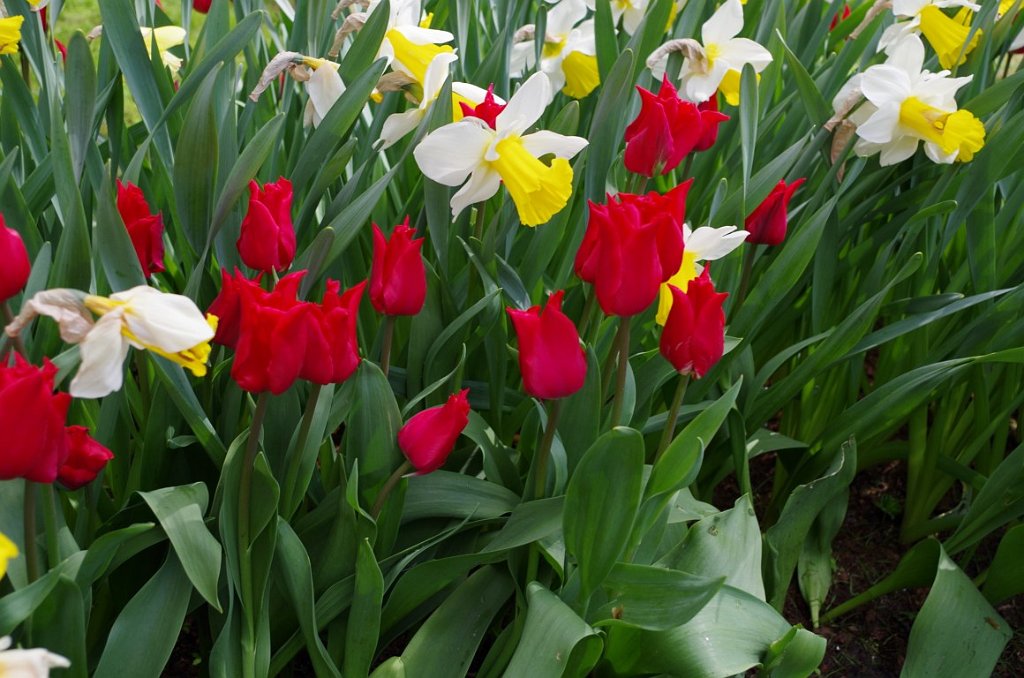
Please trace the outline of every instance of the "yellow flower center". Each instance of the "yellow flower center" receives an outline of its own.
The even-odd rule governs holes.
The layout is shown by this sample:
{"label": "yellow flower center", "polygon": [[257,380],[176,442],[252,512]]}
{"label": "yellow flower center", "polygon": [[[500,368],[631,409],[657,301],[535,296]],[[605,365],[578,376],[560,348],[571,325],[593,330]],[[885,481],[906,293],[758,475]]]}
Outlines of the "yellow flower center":
{"label": "yellow flower center", "polygon": [[433,12],[428,12],[423,18],[420,22],[419,27],[429,29],[431,26],[434,15]]}
{"label": "yellow flower center", "polygon": [[556,57],[562,53],[567,41],[566,37],[563,36],[560,40],[545,40],[542,50],[542,57],[547,59]]}
{"label": "yellow flower center", "polygon": [[905,127],[911,130],[920,138],[938,145],[947,154],[958,151],[957,160],[964,162],[970,161],[975,153],[985,145],[985,130],[982,122],[967,110],[961,110],[950,113],[931,106],[914,97],[909,97],[901,104],[899,122]]}
{"label": "yellow flower center", "polygon": [[721,56],[721,50],[718,44],[711,43],[704,46],[706,65],[706,69],[709,73],[713,68],[715,60]]}
{"label": "yellow flower center", "polygon": [[600,83],[600,78],[596,56],[574,51],[565,57],[562,63],[562,69],[565,76],[566,82],[562,90],[566,95],[578,99],[588,96]]}
{"label": "yellow flower center", "polygon": [[672,306],[673,299],[669,285],[675,286],[685,293],[688,288],[688,283],[697,277],[696,263],[698,258],[698,253],[685,249],[679,271],[675,274],[665,283],[660,286],[659,293],[659,304],[656,316],[656,322],[660,325],[665,325]]}
{"label": "yellow flower center", "polygon": [[421,44],[416,44],[410,41],[397,29],[389,29],[385,36],[391,45],[397,62],[404,66],[415,79],[422,85],[424,81],[427,68],[437,54],[454,51],[452,47],[447,45],[439,45],[431,43]]}
{"label": "yellow flower center", "polygon": [[982,33],[981,29],[976,31],[968,42],[972,12],[965,7],[954,17],[949,17],[940,9],[933,5],[926,5],[919,13],[921,32],[935,50],[941,66],[945,69],[950,69],[965,62],[968,54],[975,48]]}
{"label": "yellow flower center", "polygon": [[0,19],[0,54],[13,54],[18,52],[18,47],[21,37],[21,27],[24,20],[23,16],[19,15]]}
{"label": "yellow flower center", "polygon": [[519,136],[510,136],[498,142],[494,148],[499,157],[490,164],[501,177],[516,206],[522,223],[527,226],[536,226],[547,222],[555,214],[564,208],[572,192],[573,170],[565,158],[555,158],[549,166],[545,164],[526,150]]}

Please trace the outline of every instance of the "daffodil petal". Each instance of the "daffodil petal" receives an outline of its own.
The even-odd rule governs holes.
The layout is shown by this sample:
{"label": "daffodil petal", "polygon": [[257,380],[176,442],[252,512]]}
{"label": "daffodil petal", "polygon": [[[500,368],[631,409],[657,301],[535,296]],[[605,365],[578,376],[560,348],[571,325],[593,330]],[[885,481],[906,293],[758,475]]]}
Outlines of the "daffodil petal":
{"label": "daffodil petal", "polygon": [[122,310],[118,309],[106,314],[99,319],[80,345],[80,353],[81,361],[79,369],[69,388],[69,393],[76,398],[98,398],[103,397],[120,389],[123,382],[123,364],[129,350],[129,343],[122,333]]}
{"label": "daffodil petal", "polygon": [[499,190],[501,179],[499,174],[487,166],[482,166],[472,173],[469,179],[451,199],[453,218],[457,218],[460,213],[468,206],[488,199]]}
{"label": "daffodil petal", "polygon": [[702,41],[704,45],[715,44],[726,41],[734,37],[742,30],[744,21],[742,7],[740,0],[726,0],[703,25],[702,30]]}
{"label": "daffodil petal", "polygon": [[477,119],[467,118],[462,121],[444,126],[434,131],[421,141],[414,151],[414,156],[422,172],[429,178],[444,185],[455,186],[462,184],[477,167],[484,162],[484,156],[494,137],[494,131]]}
{"label": "daffodil petal", "polygon": [[530,154],[536,157],[540,157],[547,154],[551,154],[563,158],[572,158],[589,144],[588,140],[575,136],[567,136],[545,130],[541,130],[525,136],[521,138],[523,145]]}
{"label": "daffodil petal", "polygon": [[535,73],[513,94],[504,110],[497,116],[496,127],[499,132],[520,133],[532,126],[541,116],[552,99],[552,90],[550,82],[546,74],[542,73]]}

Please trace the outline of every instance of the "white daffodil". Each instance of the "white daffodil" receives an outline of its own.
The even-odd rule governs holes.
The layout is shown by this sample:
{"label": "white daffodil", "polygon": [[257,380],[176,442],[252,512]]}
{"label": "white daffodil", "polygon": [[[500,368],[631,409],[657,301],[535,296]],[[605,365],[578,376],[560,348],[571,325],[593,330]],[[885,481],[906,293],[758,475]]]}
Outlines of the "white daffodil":
{"label": "white daffodil", "polygon": [[[463,186],[450,200],[454,217],[471,204],[485,200],[494,195],[504,183],[517,208],[521,223],[528,226],[541,225],[566,206],[572,191],[573,171],[568,161],[587,145],[587,139],[544,131],[524,134],[540,117],[552,98],[551,85],[545,73],[536,73],[521,86],[491,122],[471,116],[442,127],[428,135],[415,149],[414,155],[421,170],[430,179],[448,186]],[[552,154],[555,158],[547,165],[538,158]]]}
{"label": "white daffodil", "polygon": [[[422,85],[425,80],[427,68],[438,53],[454,51],[452,47],[444,44],[453,40],[454,36],[449,32],[429,28],[432,15],[423,16],[419,0],[396,0],[390,3],[390,13],[387,30],[375,58],[386,57],[392,69],[410,76]],[[379,5],[379,0],[373,0],[368,7],[367,15],[371,15]]]}
{"label": "white daffodil", "polygon": [[[120,389],[123,381],[123,362],[130,346],[151,351],[189,369],[195,376],[204,376],[217,321],[215,316],[204,316],[191,299],[180,295],[168,294],[146,286],[139,286],[106,298],[66,289],[56,289],[39,292],[26,302],[21,312],[5,330],[9,336],[15,336],[38,315],[49,316],[59,323],[62,340],[80,345],[80,367],[69,388],[70,395],[80,398],[98,398]],[[92,314],[100,318],[94,322]]]}
{"label": "white daffodil", "polygon": [[[633,35],[639,27],[650,5],[650,0],[612,0],[610,4],[613,25],[618,23],[621,17],[623,30],[629,35]],[[666,27],[666,31],[670,28],[675,18],[685,5],[687,0],[677,0],[672,7],[669,20]],[[596,11],[595,0],[586,0],[587,7],[592,11]],[[746,4],[745,0],[741,0],[742,4]]]}
{"label": "white daffodil", "polygon": [[178,26],[162,26],[157,28],[141,27],[142,36],[148,53],[152,52],[152,43],[154,39],[164,65],[168,67],[173,75],[178,73],[182,64],[182,59],[167,51],[171,48],[184,44],[186,37],[186,33],[184,29]]}
{"label": "white daffodil", "polygon": [[[560,89],[567,95],[578,99],[586,97],[600,84],[597,62],[593,19],[584,21],[588,9],[583,0],[562,0],[547,13],[545,34],[541,55],[540,70],[548,76],[554,89]],[[527,39],[513,44],[510,67],[512,77],[520,77],[536,63],[535,40]],[[532,25],[520,29],[524,36],[533,37]]]}
{"label": "white daffodil", "polygon": [[730,104],[737,105],[739,101],[740,76],[744,65],[750,64],[756,73],[763,71],[772,61],[772,56],[764,47],[750,39],[736,37],[742,29],[744,22],[741,0],[727,0],[702,27],[702,44],[691,39],[675,40],[659,47],[647,60],[647,65],[651,68],[656,80],[663,78],[669,54],[676,51],[684,52],[685,56],[680,75],[680,96],[696,104],[707,101],[720,90]]}
{"label": "white daffodil", "polygon": [[313,70],[308,80],[304,83],[309,98],[304,112],[304,125],[318,127],[327,114],[345,91],[345,86],[338,72],[339,64],[335,62],[323,59],[308,59],[303,62]]}
{"label": "white daffodil", "polygon": [[875,110],[858,125],[856,132],[860,139],[875,146],[854,148],[859,154],[866,155],[878,149],[881,165],[892,165],[914,155],[920,141],[924,141],[926,154],[936,163],[967,162],[984,146],[985,132],[983,124],[969,111],[957,108],[955,92],[971,81],[972,76],[951,79],[947,71],[932,73],[922,70],[925,50],[919,40],[913,38],[902,45],[897,58],[888,63],[870,67],[863,74],[860,85],[861,92]]}
{"label": "white daffodil", "polygon": [[744,230],[737,230],[737,226],[711,227],[704,226],[692,231],[689,225],[684,223],[684,252],[679,271],[660,287],[658,309],[655,321],[661,325],[665,324],[672,306],[672,296],[669,286],[674,286],[683,291],[687,289],[688,283],[700,275],[704,267],[698,262],[717,260],[729,254],[743,243],[749,234]]}
{"label": "white daffodil", "polygon": [[[975,48],[982,33],[979,29],[969,38],[972,13],[980,10],[980,5],[966,0],[892,0],[892,10],[898,21],[885,30],[879,41],[879,50],[890,54],[907,35],[923,34],[935,51],[942,67],[949,69],[965,62],[967,55]],[[959,12],[953,17],[947,15],[942,9],[960,7]]]}
{"label": "white daffodil", "polygon": [[68,659],[44,649],[14,650],[10,649],[12,642],[10,637],[2,637],[0,641],[0,676],[15,678],[48,678],[51,668],[67,668],[71,665]]}

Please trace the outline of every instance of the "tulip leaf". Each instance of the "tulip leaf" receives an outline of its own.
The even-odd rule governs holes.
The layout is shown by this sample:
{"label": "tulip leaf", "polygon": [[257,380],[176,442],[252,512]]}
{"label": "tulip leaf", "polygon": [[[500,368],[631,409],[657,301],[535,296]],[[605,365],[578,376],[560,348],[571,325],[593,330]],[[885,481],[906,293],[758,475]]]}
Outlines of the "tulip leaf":
{"label": "tulip leaf", "polygon": [[389,27],[389,19],[391,15],[391,5],[389,0],[382,0],[374,8],[365,23],[356,35],[350,47],[342,60],[338,69],[338,73],[346,84],[354,81],[369,69],[380,49],[382,42]]}
{"label": "tulip leaf", "polygon": [[55,259],[50,280],[50,287],[68,287],[78,289],[88,289],[91,279],[89,266],[82,264],[91,260],[91,250],[85,211],[75,175],[69,139],[56,102],[51,102],[50,116],[51,163],[57,203],[63,217],[63,228],[56,246]]}
{"label": "tulip leaf", "polygon": [[[57,579],[55,586],[50,594],[34,613],[32,617],[33,645],[45,648],[68,659],[72,664],[63,674],[70,677],[84,678],[88,676],[88,661],[86,651],[86,616],[82,590],[66,575]],[[16,666],[10,672],[20,668]]]}
{"label": "tulip leaf", "polygon": [[500,485],[462,474],[438,470],[428,474],[412,476],[409,480],[402,516],[404,522],[430,517],[469,518],[479,519],[494,518],[510,512],[519,504],[519,497]]}
{"label": "tulip leaf", "polygon": [[599,438],[584,455],[567,486],[563,529],[567,549],[576,558],[580,575],[581,599],[585,601],[606,577],[626,548],[633,525],[641,494],[644,453],[643,439],[639,432],[628,428],[616,427]]}
{"label": "tulip leaf", "polygon": [[596,202],[604,202],[606,195],[606,184],[610,168],[618,150],[619,141],[625,128],[625,117],[629,109],[622,104],[631,97],[633,67],[635,58],[634,52],[626,48],[618,57],[602,84],[595,109],[589,137],[592,141],[587,151],[585,171],[585,194],[587,198]]}
{"label": "tulip leaf", "polygon": [[1024,559],[1024,525],[1015,525],[1007,530],[1001,539],[995,555],[986,576],[982,592],[994,606],[1012,597],[1024,592],[1024,578],[1020,577],[1020,564]]}
{"label": "tulip leaf", "polygon": [[97,197],[97,214],[94,241],[103,243],[98,252],[110,289],[115,293],[137,286],[146,284],[146,279],[127,229],[117,208],[114,190],[108,173]]}
{"label": "tulip leaf", "polygon": [[556,596],[537,582],[531,582],[527,589],[527,614],[523,634],[509,665],[503,674],[505,678],[556,678],[587,675],[597,662],[601,654],[602,646],[601,637],[569,607]]}
{"label": "tulip leaf", "polygon": [[347,628],[343,669],[346,676],[367,676],[376,650],[381,621],[384,581],[371,544],[366,538],[360,542],[356,563],[355,584]]}
{"label": "tulip leaf", "polygon": [[208,76],[193,100],[186,117],[185,124],[190,133],[179,136],[173,173],[177,211],[184,232],[194,251],[201,252],[210,235],[214,188],[217,184],[218,168],[218,135],[214,96],[220,67],[216,67]]}
{"label": "tulip leaf", "polygon": [[92,57],[84,35],[77,30],[67,45],[68,55],[65,74],[68,135],[71,149],[73,173],[77,184],[81,179],[88,148],[93,141],[93,119],[96,96],[96,75]]}
{"label": "tulip leaf", "polygon": [[620,563],[615,566],[603,585],[609,595],[609,601],[592,615],[603,620],[595,624],[601,626],[624,624],[650,630],[666,630],[683,624],[690,620],[710,601],[725,582],[725,577],[709,578],[660,567]]}
{"label": "tulip leaf", "polygon": [[394,394],[387,379],[375,364],[364,360],[351,379],[354,396],[352,407],[347,418],[346,449],[359,463],[360,490],[371,506],[378,488],[390,474],[401,462],[401,456],[397,446],[397,433],[403,422]]}

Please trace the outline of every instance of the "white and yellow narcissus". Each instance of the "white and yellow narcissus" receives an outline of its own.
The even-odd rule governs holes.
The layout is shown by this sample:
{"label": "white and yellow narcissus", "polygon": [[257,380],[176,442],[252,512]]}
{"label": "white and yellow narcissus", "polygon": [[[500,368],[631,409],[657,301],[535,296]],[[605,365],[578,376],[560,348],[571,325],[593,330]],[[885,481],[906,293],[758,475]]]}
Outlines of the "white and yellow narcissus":
{"label": "white and yellow narcissus", "polygon": [[[204,316],[191,299],[180,295],[164,293],[146,286],[140,286],[106,297],[95,296],[68,289],[53,289],[39,292],[26,302],[21,312],[5,330],[8,335],[15,336],[39,314],[58,321],[62,340],[80,345],[80,367],[69,388],[70,395],[79,398],[100,398],[120,389],[123,381],[123,364],[130,346],[151,351],[188,369],[196,376],[205,376],[210,352],[209,342],[214,336],[217,320],[214,316]],[[94,322],[93,314],[100,317]]]}
{"label": "white and yellow narcissus", "polygon": [[[403,112],[389,115],[381,129],[380,139],[382,150],[391,146],[417,127],[424,118],[438,97],[448,77],[450,64],[459,58],[453,53],[443,52],[436,55],[427,68],[422,89],[422,95],[417,107]],[[464,116],[461,104],[464,103],[472,107],[483,101],[488,92],[472,84],[461,82],[453,82],[451,102],[453,121],[460,121]],[[504,100],[497,98],[497,103],[504,104]]]}
{"label": "white and yellow narcissus", "polygon": [[[549,76],[553,89],[563,91],[566,95],[576,98],[585,98],[600,84],[596,53],[593,19],[584,20],[588,10],[583,0],[561,0],[547,12],[545,34],[541,51],[540,70]],[[513,44],[510,67],[512,77],[520,77],[536,63],[536,49],[534,40],[526,40]]]}
{"label": "white and yellow narcissus", "polygon": [[[878,48],[890,55],[907,35],[922,34],[936,52],[941,66],[948,69],[964,63],[968,54],[975,48],[982,33],[980,30],[970,32],[970,20],[974,12],[980,10],[980,5],[966,0],[892,0],[892,10],[898,20],[884,31],[879,41]],[[960,8],[956,16],[949,16],[943,10],[949,8]]]}
{"label": "white and yellow narcissus", "polygon": [[177,74],[182,64],[182,59],[167,50],[185,43],[186,33],[182,27],[169,25],[155,28],[141,27],[142,36],[148,53],[152,51],[152,44],[155,39],[157,49],[165,66],[169,68],[172,74]]}
{"label": "white and yellow narcissus", "polygon": [[[420,0],[396,0],[390,3],[390,12],[387,30],[375,58],[386,57],[392,69],[406,74],[421,84],[424,83],[428,66],[437,54],[454,51],[452,47],[444,44],[453,40],[454,36],[450,32],[429,28],[431,15],[421,18],[422,12]],[[368,15],[373,13],[380,5],[378,0],[372,0],[368,9]]]}
{"label": "white and yellow narcissus", "polygon": [[659,291],[659,304],[655,322],[661,325],[665,324],[672,306],[673,297],[669,285],[674,286],[685,292],[690,281],[698,277],[703,271],[700,261],[712,261],[722,258],[740,246],[746,239],[749,234],[746,230],[737,230],[737,226],[711,227],[704,226],[692,231],[689,224],[684,223],[684,250],[683,257],[679,270],[667,282],[662,284]]}
{"label": "white and yellow narcissus", "polygon": [[926,155],[936,163],[968,162],[985,144],[985,128],[981,121],[967,110],[957,108],[955,92],[971,81],[972,77],[950,78],[948,71],[933,73],[922,70],[924,61],[924,45],[917,36],[908,36],[886,63],[870,67],[861,75],[860,88],[867,102],[865,111],[860,111],[856,133],[864,143],[858,143],[854,150],[862,157],[879,153],[881,165],[892,165],[913,156],[920,142],[924,142]]}
{"label": "white and yellow narcissus", "polygon": [[749,63],[757,74],[764,70],[772,61],[772,56],[765,48],[753,40],[737,37],[744,25],[743,9],[740,0],[727,0],[702,27],[702,43],[687,39],[673,41],[662,46],[648,58],[647,63],[657,81],[664,75],[669,53],[680,50],[686,55],[680,73],[680,97],[695,103],[707,102],[719,89],[730,104],[737,105],[739,101],[740,75],[744,66]]}
{"label": "white and yellow narcissus", "polygon": [[0,676],[15,678],[47,678],[50,674],[50,669],[57,668],[68,668],[71,664],[67,658],[44,649],[11,649],[12,641],[10,637],[1,637],[0,642]]}
{"label": "white and yellow narcissus", "polygon": [[345,86],[338,72],[339,64],[330,60],[307,58],[304,62],[306,66],[312,69],[312,74],[304,83],[309,98],[304,113],[304,125],[318,127],[327,114],[345,91]]}
{"label": "white and yellow narcissus", "polygon": [[[421,170],[428,178],[447,186],[462,186],[450,200],[454,218],[468,206],[494,196],[503,182],[517,208],[520,220],[524,225],[535,226],[545,223],[566,205],[572,192],[573,171],[568,161],[587,145],[587,140],[576,136],[566,136],[549,131],[526,132],[540,117],[552,98],[552,88],[545,73],[536,73],[521,86],[494,120],[493,126],[480,118],[468,116],[462,120],[442,127],[429,134],[415,149],[414,155]],[[548,165],[539,159],[547,154],[555,158]]]}

